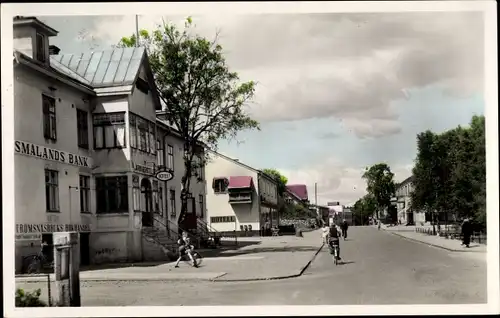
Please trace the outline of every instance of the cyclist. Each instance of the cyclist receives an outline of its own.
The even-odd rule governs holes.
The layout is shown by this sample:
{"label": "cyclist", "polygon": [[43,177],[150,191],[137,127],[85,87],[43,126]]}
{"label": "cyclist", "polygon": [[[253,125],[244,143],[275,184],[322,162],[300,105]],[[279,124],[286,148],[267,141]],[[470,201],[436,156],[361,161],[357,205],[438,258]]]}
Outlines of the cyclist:
{"label": "cyclist", "polygon": [[181,238],[177,241],[179,248],[178,247],[179,252],[179,256],[174,267],[178,269],[180,260],[187,254],[190,260],[192,261],[193,267],[198,267],[196,261],[191,254],[192,246],[190,243],[190,240],[188,236],[187,232],[183,231]]}
{"label": "cyclist", "polygon": [[339,261],[341,259],[340,254],[340,250],[339,246],[340,244],[340,240],[339,238],[340,234],[338,228],[335,224],[332,224],[329,229],[328,238],[328,243],[331,255],[332,254],[334,254],[334,248],[337,247],[338,249],[338,254],[337,256]]}
{"label": "cyclist", "polygon": [[343,221],[341,225],[342,237],[343,235],[344,240],[345,240],[347,236],[348,224],[346,220],[344,218]]}

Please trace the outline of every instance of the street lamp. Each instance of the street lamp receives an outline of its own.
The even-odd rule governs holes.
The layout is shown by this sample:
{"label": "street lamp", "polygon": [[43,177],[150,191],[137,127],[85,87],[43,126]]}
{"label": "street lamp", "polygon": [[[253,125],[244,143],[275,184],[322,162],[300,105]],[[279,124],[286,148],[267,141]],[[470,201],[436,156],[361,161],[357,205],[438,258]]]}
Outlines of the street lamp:
{"label": "street lamp", "polygon": [[71,190],[74,189],[75,189],[77,193],[79,189],[77,186],[70,186],[68,187],[69,197],[69,224],[72,224],[72,194]]}

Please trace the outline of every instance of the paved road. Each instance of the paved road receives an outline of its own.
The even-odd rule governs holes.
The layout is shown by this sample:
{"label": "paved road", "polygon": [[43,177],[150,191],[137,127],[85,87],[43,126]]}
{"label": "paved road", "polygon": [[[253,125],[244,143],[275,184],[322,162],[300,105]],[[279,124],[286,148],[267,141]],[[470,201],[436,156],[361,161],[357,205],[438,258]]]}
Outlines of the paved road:
{"label": "paved road", "polygon": [[82,283],[82,306],[163,305],[319,305],[360,304],[446,304],[483,303],[487,302],[486,281],[486,254],[450,252],[423,244],[410,241],[383,231],[368,227],[358,228],[350,228],[348,241],[341,242],[341,255],[346,263],[339,266],[334,265],[326,248],[322,250],[303,277],[293,279],[261,282],[232,283],[222,282],[92,282]]}

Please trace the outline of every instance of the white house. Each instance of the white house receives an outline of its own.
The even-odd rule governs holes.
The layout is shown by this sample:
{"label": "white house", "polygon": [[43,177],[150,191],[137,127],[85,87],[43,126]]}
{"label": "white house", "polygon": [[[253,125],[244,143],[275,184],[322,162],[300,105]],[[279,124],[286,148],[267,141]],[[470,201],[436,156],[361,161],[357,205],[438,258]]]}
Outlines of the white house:
{"label": "white house", "polygon": [[[80,231],[81,264],[120,261],[137,261],[150,258],[148,254],[153,250],[144,239],[142,230],[151,226],[176,231],[180,205],[180,178],[183,173],[181,138],[174,130],[165,128],[155,115],[161,108],[146,53],[143,48],[121,48],[78,54],[59,54],[60,49],[49,45],[49,38],[58,35],[56,31],[33,17],[16,17],[14,21],[14,75],[15,141],[16,270],[21,270],[23,256],[38,252],[42,239],[51,245],[52,233],[58,231]],[[198,217],[203,219],[205,185],[202,173],[201,182],[195,183],[191,196],[199,201]],[[175,179],[166,182],[157,180],[154,175],[160,166],[171,168]]]}
{"label": "white house", "polygon": [[235,232],[236,235],[246,233],[259,234],[264,228],[270,228],[279,224],[277,182],[271,177],[256,169],[244,164],[237,160],[216,152],[210,152],[210,158],[205,168],[206,179],[209,186],[206,195],[206,212],[210,227],[214,230],[220,232]]}

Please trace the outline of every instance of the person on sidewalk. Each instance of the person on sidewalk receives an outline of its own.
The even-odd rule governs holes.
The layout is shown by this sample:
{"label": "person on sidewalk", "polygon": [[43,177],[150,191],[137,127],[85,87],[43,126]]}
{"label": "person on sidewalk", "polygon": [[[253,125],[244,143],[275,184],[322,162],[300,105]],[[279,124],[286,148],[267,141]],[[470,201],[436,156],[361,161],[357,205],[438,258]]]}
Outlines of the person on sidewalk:
{"label": "person on sidewalk", "polygon": [[468,218],[466,218],[463,223],[462,226],[462,231],[463,241],[462,245],[465,245],[468,249],[470,246],[470,241],[472,233],[472,226]]}
{"label": "person on sidewalk", "polygon": [[328,236],[329,228],[326,223],[324,223],[322,229],[322,242],[323,244],[327,244],[327,240]]}
{"label": "person on sidewalk", "polygon": [[186,231],[185,230],[182,234],[181,238],[177,241],[178,245],[179,255],[177,260],[175,264],[175,268],[178,268],[180,260],[187,255],[191,259],[193,266],[194,267],[198,267],[196,261],[193,257],[190,252],[191,248],[190,240]]}

